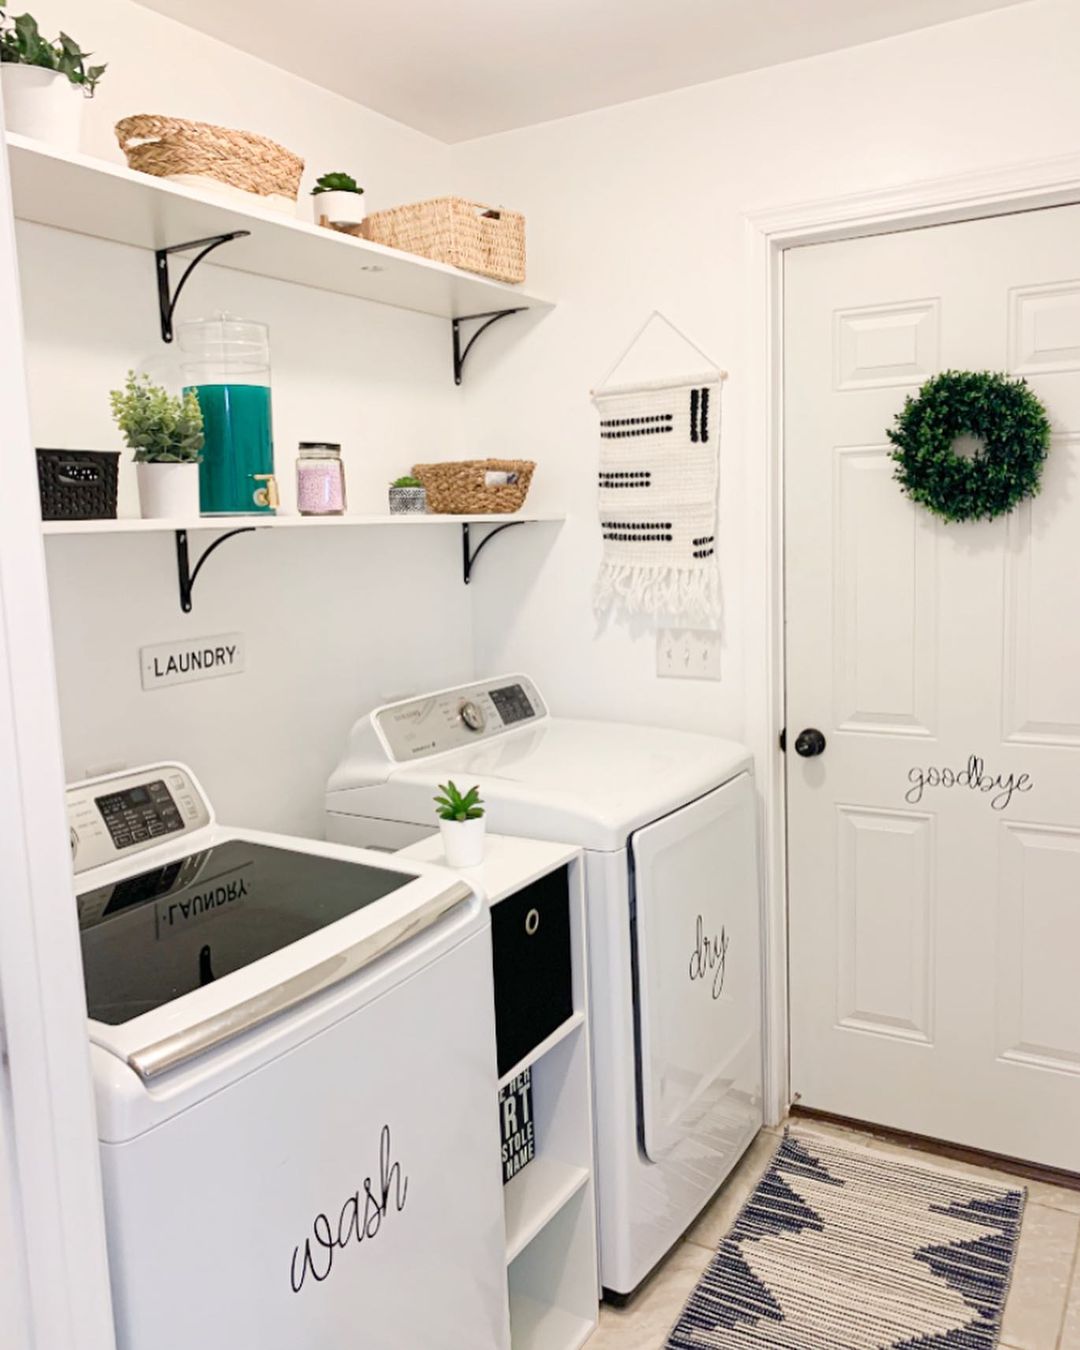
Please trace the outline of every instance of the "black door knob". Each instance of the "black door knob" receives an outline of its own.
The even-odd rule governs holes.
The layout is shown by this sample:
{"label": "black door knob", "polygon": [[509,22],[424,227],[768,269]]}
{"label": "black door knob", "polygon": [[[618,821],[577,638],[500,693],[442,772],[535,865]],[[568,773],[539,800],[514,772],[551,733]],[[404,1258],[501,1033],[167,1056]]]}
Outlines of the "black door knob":
{"label": "black door knob", "polygon": [[795,741],[795,749],[797,754],[803,757],[814,757],[820,755],[824,752],[827,743],[826,738],[822,732],[815,728],[808,728],[800,732]]}

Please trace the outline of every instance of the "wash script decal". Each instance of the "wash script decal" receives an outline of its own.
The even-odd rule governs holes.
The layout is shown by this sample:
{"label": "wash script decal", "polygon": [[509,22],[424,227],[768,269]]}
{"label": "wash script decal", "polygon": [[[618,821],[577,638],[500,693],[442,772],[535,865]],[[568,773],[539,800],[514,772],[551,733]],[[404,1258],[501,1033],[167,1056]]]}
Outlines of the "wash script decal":
{"label": "wash script decal", "polygon": [[1002,811],[1009,806],[1015,794],[1030,792],[1034,785],[1028,773],[993,775],[986,771],[983,758],[972,755],[963,770],[931,766],[926,768],[914,767],[908,772],[908,781],[911,785],[905,795],[905,800],[914,806],[921,802],[926,789],[963,789],[988,795],[992,794],[989,804],[993,810]]}
{"label": "wash script decal", "polygon": [[376,1239],[391,1207],[399,1213],[405,1209],[408,1190],[408,1177],[403,1172],[400,1162],[392,1161],[391,1134],[389,1125],[383,1125],[380,1141],[379,1177],[377,1187],[370,1175],[364,1179],[361,1188],[349,1195],[341,1206],[334,1223],[325,1212],[317,1214],[312,1225],[312,1236],[294,1249],[291,1265],[291,1287],[294,1293],[300,1293],[309,1274],[316,1283],[324,1282],[332,1271],[336,1252],[343,1251],[353,1242],[357,1245]]}
{"label": "wash script decal", "polygon": [[719,999],[724,987],[726,975],[726,960],[729,947],[729,939],[725,928],[721,927],[719,937],[705,935],[703,916],[699,914],[697,918],[695,947],[689,961],[689,977],[691,982],[711,980],[712,999]]}

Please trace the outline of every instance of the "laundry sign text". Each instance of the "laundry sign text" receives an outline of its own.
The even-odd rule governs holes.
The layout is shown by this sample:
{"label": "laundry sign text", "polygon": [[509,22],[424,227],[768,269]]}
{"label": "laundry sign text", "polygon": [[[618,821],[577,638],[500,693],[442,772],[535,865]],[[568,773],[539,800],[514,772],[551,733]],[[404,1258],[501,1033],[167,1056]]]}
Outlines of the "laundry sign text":
{"label": "laundry sign text", "polygon": [[144,647],[140,651],[140,658],[143,690],[150,690],[177,684],[243,673],[245,665],[245,645],[243,636],[240,632],[208,637],[182,640]]}

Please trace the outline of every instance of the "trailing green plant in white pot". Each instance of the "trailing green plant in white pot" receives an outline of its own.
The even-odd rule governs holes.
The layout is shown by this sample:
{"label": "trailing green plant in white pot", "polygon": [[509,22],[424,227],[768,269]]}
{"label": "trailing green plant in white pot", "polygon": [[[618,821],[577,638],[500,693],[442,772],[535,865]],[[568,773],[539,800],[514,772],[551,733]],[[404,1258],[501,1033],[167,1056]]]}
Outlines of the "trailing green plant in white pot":
{"label": "trailing green plant in white pot", "polygon": [[154,519],[186,519],[198,516],[200,508],[199,467],[204,440],[203,416],[194,390],[188,390],[180,396],[170,395],[166,389],[153,383],[149,376],[129,371],[123,390],[110,391],[110,400],[114,419],[125,437],[126,444],[134,450],[142,516]]}
{"label": "trailing green plant in white pot", "polygon": [[477,785],[462,794],[451,779],[446,785],[440,785],[440,795],[434,798],[436,804],[446,861],[451,867],[464,868],[479,866],[483,861],[485,849],[485,815]]}
{"label": "trailing green plant in white pot", "polygon": [[332,172],[320,176],[312,190],[316,222],[334,227],[350,228],[359,226],[365,218],[364,190],[351,175],[341,172]]}
{"label": "trailing green plant in white pot", "polygon": [[106,69],[105,65],[87,65],[90,54],[83,51],[75,41],[62,31],[54,41],[43,38],[35,18],[27,12],[11,19],[0,4],[0,82],[7,130],[45,142],[65,151],[78,152],[84,99],[92,96]]}

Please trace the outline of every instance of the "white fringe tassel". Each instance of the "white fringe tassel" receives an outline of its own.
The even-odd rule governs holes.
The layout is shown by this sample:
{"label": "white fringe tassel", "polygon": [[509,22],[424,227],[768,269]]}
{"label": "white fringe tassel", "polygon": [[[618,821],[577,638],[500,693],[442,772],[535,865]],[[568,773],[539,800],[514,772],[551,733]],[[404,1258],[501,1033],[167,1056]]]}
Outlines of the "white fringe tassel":
{"label": "white fringe tassel", "polygon": [[603,565],[595,585],[594,606],[601,613],[618,601],[627,612],[656,616],[662,614],[685,620],[688,626],[714,627],[720,619],[721,603],[718,571],[714,566],[703,568],[655,567],[608,564]]}

